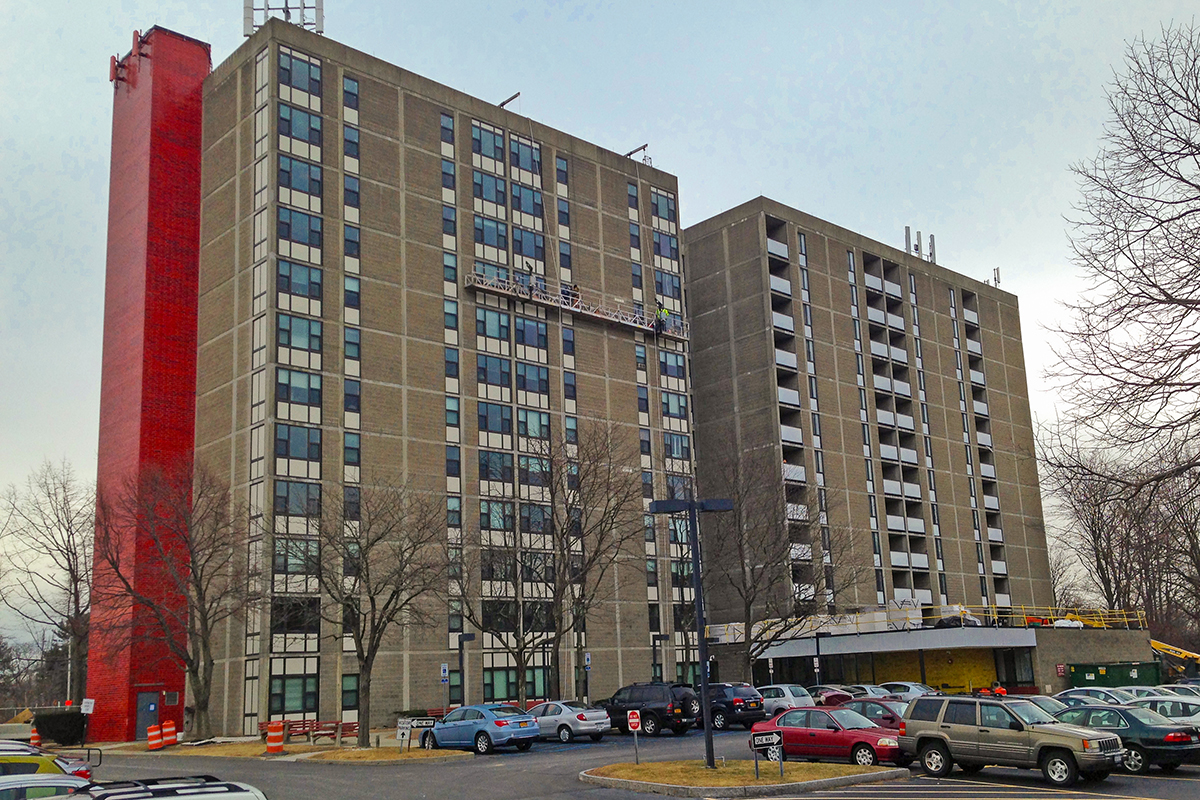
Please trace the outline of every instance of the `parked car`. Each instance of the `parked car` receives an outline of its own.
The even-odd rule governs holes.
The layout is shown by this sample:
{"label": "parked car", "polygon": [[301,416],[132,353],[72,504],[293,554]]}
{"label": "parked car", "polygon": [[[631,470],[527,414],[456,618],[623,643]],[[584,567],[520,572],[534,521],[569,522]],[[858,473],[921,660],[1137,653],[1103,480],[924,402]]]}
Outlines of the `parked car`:
{"label": "parked car", "polygon": [[55,756],[32,753],[10,752],[0,752],[0,775],[41,774],[47,773],[54,774],[65,774],[66,771]]}
{"label": "parked car", "polygon": [[71,794],[82,787],[90,785],[91,781],[78,776],[66,774],[50,774],[33,774],[0,776],[0,800],[25,800],[29,798],[57,797]]}
{"label": "parked car", "polygon": [[730,724],[740,723],[748,730],[753,724],[766,718],[763,696],[752,686],[747,684],[716,683],[709,685],[710,715],[711,723],[714,730],[725,730]]}
{"label": "parked car", "polygon": [[1142,774],[1153,764],[1165,772],[1172,772],[1185,761],[1200,754],[1200,736],[1194,726],[1178,723],[1150,710],[1130,705],[1092,705],[1069,708],[1058,713],[1057,718],[1063,722],[1084,726],[1096,730],[1110,732],[1119,736],[1126,748],[1125,769],[1131,773]]}
{"label": "parked car", "polygon": [[829,709],[813,708],[786,711],[775,718],[757,723],[752,728],[752,734],[779,730],[783,736],[783,745],[767,749],[767,758],[775,760],[797,757],[811,760],[826,759],[848,760],[852,763],[867,766],[886,761],[900,763],[903,756],[899,749],[895,731],[877,727],[869,719],[850,709],[838,707]]}
{"label": "parked car", "polygon": [[846,687],[838,685],[815,685],[807,688],[808,692],[814,699],[815,705],[839,705],[844,702],[853,698],[853,696]]}
{"label": "parked car", "polygon": [[1120,690],[1132,695],[1136,698],[1164,696],[1165,692],[1155,687],[1137,685],[1135,686],[1128,686],[1116,687]]}
{"label": "parked car", "polygon": [[441,747],[468,747],[480,754],[491,754],[496,747],[513,745],[520,751],[528,750],[540,734],[538,723],[533,717],[514,706],[503,704],[486,704],[460,707],[451,712],[423,733],[420,744],[426,749],[435,749]]}
{"label": "parked car", "polygon": [[900,721],[907,706],[906,702],[877,698],[870,699],[864,698],[856,698],[842,704],[841,707],[848,708],[861,714],[879,727],[898,730]]}
{"label": "parked car", "polygon": [[888,697],[892,697],[892,693],[880,686],[867,684],[859,684],[857,685],[849,685],[845,687],[853,697],[857,698],[868,697],[877,697],[881,698]]}
{"label": "parked car", "polygon": [[198,776],[173,777],[88,784],[70,795],[71,799],[88,798],[95,800],[141,800],[145,798],[188,798],[194,800],[267,800],[266,795],[256,788],[244,783],[222,780],[212,776]]}
{"label": "parked car", "polygon": [[601,708],[571,701],[542,703],[530,709],[528,714],[537,720],[540,736],[544,738],[555,738],[564,743],[572,741],[576,736],[588,735],[592,741],[600,741],[605,733],[610,730],[611,725],[608,713]]}
{"label": "parked car", "polygon": [[805,688],[796,684],[776,684],[757,688],[764,701],[764,706],[767,718],[773,717],[784,710],[799,707],[809,707],[815,705],[815,701]]}
{"label": "parked car", "polygon": [[677,735],[685,735],[697,721],[694,711],[699,705],[695,692],[685,685],[650,682],[632,684],[620,689],[610,698],[600,701],[596,705],[607,711],[612,725],[623,733],[628,731],[627,716],[628,710],[639,710],[641,719],[641,732],[647,735],[659,735],[664,728],[669,728]]}
{"label": "parked car", "polygon": [[[0,753],[21,753],[46,756],[57,759],[59,765],[64,773],[91,780],[93,776],[93,768],[89,761],[72,756],[59,754],[22,741],[12,740],[0,740]],[[1,795],[0,800],[4,800]]]}
{"label": "parked car", "polygon": [[1096,703],[1117,704],[1123,704],[1131,702],[1136,698],[1131,694],[1120,689],[1103,687],[1082,687],[1069,689],[1052,696],[1070,706],[1092,705]]}
{"label": "parked car", "polygon": [[1178,683],[1177,684],[1159,685],[1157,688],[1165,692],[1172,693],[1183,696],[1195,697],[1200,698],[1200,686],[1196,686]]}
{"label": "parked car", "polygon": [[1070,706],[1060,700],[1050,696],[1042,695],[1012,695],[1010,696],[1003,696],[999,699],[1005,699],[1015,701],[1030,701],[1049,714],[1052,715]]}
{"label": "parked car", "polygon": [[891,694],[907,702],[924,695],[935,694],[939,694],[941,691],[922,683],[908,682],[886,682],[880,685]]}
{"label": "parked car", "polygon": [[1147,697],[1136,700],[1130,705],[1149,709],[1177,723],[1192,725],[1200,725],[1200,697],[1187,697],[1177,695],[1173,696]]}

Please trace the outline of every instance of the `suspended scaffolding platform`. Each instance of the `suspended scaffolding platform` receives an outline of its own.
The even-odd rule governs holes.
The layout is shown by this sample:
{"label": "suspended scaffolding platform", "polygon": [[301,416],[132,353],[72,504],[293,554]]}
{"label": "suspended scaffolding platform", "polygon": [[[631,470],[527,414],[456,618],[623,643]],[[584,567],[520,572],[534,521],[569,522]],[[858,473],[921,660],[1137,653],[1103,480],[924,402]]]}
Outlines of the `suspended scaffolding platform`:
{"label": "suspended scaffolding platform", "polygon": [[477,273],[468,273],[465,278],[465,288],[482,290],[514,298],[521,301],[635,329],[647,333],[687,342],[689,335],[689,325],[673,315],[665,320],[661,329],[657,326],[655,318],[630,304],[615,302],[598,292],[559,282],[532,273],[517,273],[512,277],[493,276]]}

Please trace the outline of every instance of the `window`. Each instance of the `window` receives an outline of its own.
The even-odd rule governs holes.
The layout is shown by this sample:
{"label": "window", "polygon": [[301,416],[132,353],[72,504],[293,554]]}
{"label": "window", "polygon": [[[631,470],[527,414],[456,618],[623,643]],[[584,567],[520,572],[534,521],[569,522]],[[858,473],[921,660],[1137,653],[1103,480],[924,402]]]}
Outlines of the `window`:
{"label": "window", "polygon": [[452,633],[463,631],[463,603],[462,599],[450,599],[448,603],[448,631]]}
{"label": "window", "polygon": [[556,157],[556,178],[557,182],[564,185],[568,185],[568,163],[566,159],[561,157]]}
{"label": "window", "polygon": [[457,282],[457,255],[447,252],[443,254],[443,280],[450,282]]}
{"label": "window", "polygon": [[298,597],[276,596],[272,599],[271,610],[271,634],[315,634],[319,632],[320,617],[319,612],[319,597]]}
{"label": "window", "polygon": [[460,528],[462,524],[461,507],[461,497],[451,496],[447,498],[447,526],[451,528]]}
{"label": "window", "polygon": [[565,370],[563,375],[564,391],[564,398],[573,400],[576,399],[576,373]]}
{"label": "window", "polygon": [[472,123],[472,152],[502,162],[504,161],[503,133],[482,127],[477,123]]}
{"label": "window", "polygon": [[440,116],[440,138],[442,142],[454,144],[454,120],[452,116],[443,112]]}
{"label": "window", "polygon": [[[691,584],[693,575],[692,562],[689,560],[674,560],[670,562],[670,570],[672,578],[672,586],[677,587],[684,587]],[[677,625],[677,629],[681,626]]]}
{"label": "window", "polygon": [[558,225],[565,227],[570,227],[570,217],[569,204],[566,200],[558,199],[557,201],[558,215]]}
{"label": "window", "polygon": [[360,279],[352,276],[345,276],[344,281],[344,303],[347,308],[360,308]]}
{"label": "window", "polygon": [[513,503],[506,501],[480,500],[480,530],[492,530],[513,531],[515,527],[514,510]]}
{"label": "window", "polygon": [[452,236],[456,236],[457,229],[456,222],[456,209],[451,206],[443,206],[442,215],[442,224],[443,234]]}
{"label": "window", "polygon": [[645,455],[651,455],[651,432],[647,429],[639,429],[640,454]]}
{"label": "window", "polygon": [[544,235],[513,226],[513,236],[512,234],[514,256],[525,256],[539,260],[544,260]]}
{"label": "window", "polygon": [[533,143],[529,143],[513,137],[510,144],[511,162],[513,166],[537,174],[541,174],[540,145]]}
{"label": "window", "polygon": [[513,455],[508,453],[480,450],[478,454],[479,474],[480,481],[490,481],[513,482]]}
{"label": "window", "polygon": [[321,353],[322,345],[322,323],[318,320],[312,320],[279,313],[277,323],[277,340],[278,346]]}
{"label": "window", "polygon": [[[673,609],[675,631],[694,630],[696,626],[695,619],[694,606],[690,604],[674,604]],[[673,585],[683,586],[687,584],[678,583]],[[673,568],[676,562],[672,562]]]}
{"label": "window", "polygon": [[346,432],[344,442],[344,464],[351,466],[358,466],[361,462],[361,436],[357,433]]}
{"label": "window", "polygon": [[686,377],[685,358],[683,354],[664,351],[660,351],[659,355],[660,367],[660,371],[663,376],[678,378],[682,379]]}
{"label": "window", "polygon": [[651,471],[642,471],[642,493],[644,498],[653,499],[653,476]]}
{"label": "window", "polygon": [[344,255],[350,257],[360,257],[360,243],[361,233],[359,228],[352,226],[344,225]]}
{"label": "window", "polygon": [[350,175],[344,175],[344,204],[349,207],[360,208],[360,183],[358,178]]}
{"label": "window", "polygon": [[319,268],[305,266],[280,259],[277,263],[277,290],[286,293],[301,297],[320,300],[322,296],[322,272]]}
{"label": "window", "polygon": [[944,701],[940,699],[918,699],[914,702],[909,718],[924,721],[936,721],[940,713]]}
{"label": "window", "polygon": [[628,208],[639,209],[638,196],[638,188],[636,184],[631,183],[627,184]]}
{"label": "window", "polygon": [[315,516],[320,514],[321,506],[321,484],[314,484],[289,481],[276,480],[274,488],[274,511],[275,515],[300,516]]}
{"label": "window", "polygon": [[292,403],[320,407],[322,396],[321,375],[294,370],[278,368],[277,373],[276,401],[282,403]]}
{"label": "window", "polygon": [[657,586],[658,584],[657,560],[652,558],[646,558],[646,566],[647,586]]}
{"label": "window", "polygon": [[986,704],[980,705],[980,726],[995,729],[1006,730],[1010,728],[1012,722],[1016,721],[1015,717],[1002,707],[998,705]]}
{"label": "window", "polygon": [[651,209],[652,215],[671,222],[676,222],[676,207],[674,198],[652,187],[651,190]]}
{"label": "window", "polygon": [[630,245],[631,249],[640,249],[640,226],[636,223],[632,222],[629,224],[630,238]]}
{"label": "window", "polygon": [[543,217],[543,201],[541,192],[513,182],[511,185],[512,207],[515,212],[520,212],[539,217]]}
{"label": "window", "polygon": [[509,341],[510,325],[510,316],[506,313],[488,308],[476,307],[476,335],[488,337],[505,341]]}
{"label": "window", "polygon": [[548,439],[550,434],[550,418],[548,413],[524,409],[518,409],[518,434],[526,437],[540,439]]}
{"label": "window", "polygon": [[676,299],[680,299],[682,296],[680,276],[660,270],[655,270],[655,286],[656,294]]}
{"label": "window", "polygon": [[477,215],[474,218],[474,241],[488,246],[496,247],[500,249],[507,249],[508,244],[507,233],[507,224]]}
{"label": "window", "polygon": [[457,330],[458,324],[458,305],[457,301],[446,299],[444,302],[444,327],[447,329]]}
{"label": "window", "polygon": [[573,328],[562,328],[563,350],[564,355],[575,355],[575,337]]}
{"label": "window", "polygon": [[521,505],[521,533],[549,533],[551,529],[554,519],[549,506],[541,506],[530,503],[526,503]]}
{"label": "window", "polygon": [[274,544],[273,573],[278,575],[285,574],[315,574],[319,563],[318,558],[319,546],[317,540],[309,539],[293,539],[277,537]]}
{"label": "window", "polygon": [[361,356],[361,330],[354,328],[346,327],[344,330],[344,350],[345,358],[351,360],[358,360]]}
{"label": "window", "polygon": [[654,254],[661,257],[676,260],[679,258],[677,237],[655,231],[653,234],[653,243]]}
{"label": "window", "polygon": [[277,234],[279,238],[305,245],[318,248],[322,247],[322,221],[320,217],[282,207],[278,207]]}
{"label": "window", "polygon": [[441,163],[442,185],[443,188],[453,190],[455,189],[455,165],[452,160],[442,159]]}
{"label": "window", "polygon": [[500,178],[477,170],[473,172],[473,196],[503,206],[507,204],[506,193],[506,181]]}
{"label": "window", "polygon": [[549,395],[548,367],[540,366],[517,362],[516,389]]}
{"label": "window", "polygon": [[631,265],[632,279],[632,284],[633,288],[643,288],[642,268],[640,264],[632,263]]}
{"label": "window", "polygon": [[645,371],[647,368],[647,357],[645,345],[635,344],[635,357],[636,369],[640,371]]}
{"label": "window", "polygon": [[447,378],[458,378],[459,374],[459,351],[455,348],[446,347],[445,350],[445,374]]}
{"label": "window", "polygon": [[478,402],[478,428],[481,432],[485,431],[506,434],[512,434],[512,408],[508,406],[483,402]]}
{"label": "window", "polygon": [[322,196],[322,170],[320,166],[285,156],[279,155],[279,165],[278,180],[280,188],[287,188],[309,194],[318,197]]}
{"label": "window", "polygon": [[344,77],[343,82],[343,105],[348,108],[359,109],[359,85],[357,80],[348,77]]}
{"label": "window", "polygon": [[341,707],[343,711],[354,710],[358,708],[358,695],[359,675],[343,675],[341,683]]}
{"label": "window", "polygon": [[549,485],[549,474],[550,470],[549,463],[546,459],[520,455],[518,463],[518,478],[522,485],[543,487]]}
{"label": "window", "polygon": [[565,418],[565,439],[568,444],[578,444],[579,440],[578,429],[578,418],[569,416]]}
{"label": "window", "polygon": [[649,407],[648,392],[648,388],[643,386],[637,386],[638,408],[639,412],[644,412],[648,413]]}
{"label": "window", "polygon": [[270,714],[304,713],[315,713],[318,707],[317,676],[288,676],[272,677],[270,683],[269,708]]}
{"label": "window", "polygon": [[321,69],[319,65],[300,58],[296,58],[282,51],[279,55],[279,82],[284,85],[292,87],[311,94],[321,95]]}
{"label": "window", "polygon": [[662,413],[664,417],[669,417],[681,419],[687,419],[687,399],[686,395],[663,391],[662,394]]}
{"label": "window", "polygon": [[449,427],[459,427],[460,423],[460,401],[458,397],[448,396],[445,400],[445,413],[446,425]]}
{"label": "window", "polygon": [[319,147],[322,143],[321,117],[281,103],[279,108],[278,131],[280,135],[297,139]]}
{"label": "window", "polygon": [[666,474],[667,499],[679,499],[686,500],[691,499],[691,480],[689,476],[677,474]]}
{"label": "window", "polygon": [[357,129],[348,125],[344,127],[344,154],[348,157],[355,158],[359,157],[360,131]]}
{"label": "window", "polygon": [[670,517],[668,523],[668,537],[671,544],[689,544],[689,521],[687,517]]}
{"label": "window", "polygon": [[957,724],[973,726],[977,724],[977,719],[976,710],[977,704],[973,702],[950,701],[943,715],[943,724]]}
{"label": "window", "polygon": [[660,631],[661,623],[659,607],[659,603],[649,603],[648,612],[649,631],[653,633]]}
{"label": "window", "polygon": [[569,271],[572,267],[572,253],[570,244],[565,242],[559,242],[560,267]]}
{"label": "window", "polygon": [[501,386],[507,388],[511,386],[511,362],[507,359],[477,354],[477,383]]}
{"label": "window", "polygon": [[446,475],[449,477],[459,477],[461,474],[461,454],[459,446],[446,445]]}

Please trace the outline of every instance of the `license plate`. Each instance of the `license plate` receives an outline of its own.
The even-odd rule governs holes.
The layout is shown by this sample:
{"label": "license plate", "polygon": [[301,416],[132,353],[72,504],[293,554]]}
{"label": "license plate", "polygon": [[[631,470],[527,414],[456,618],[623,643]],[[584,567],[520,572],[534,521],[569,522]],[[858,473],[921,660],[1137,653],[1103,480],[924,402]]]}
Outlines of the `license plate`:
{"label": "license plate", "polygon": [[527,727],[529,723],[527,722],[521,722],[520,724],[519,722],[519,726],[523,728]]}
{"label": "license plate", "polygon": [[757,708],[760,704],[756,701],[754,701],[747,704],[752,708]]}

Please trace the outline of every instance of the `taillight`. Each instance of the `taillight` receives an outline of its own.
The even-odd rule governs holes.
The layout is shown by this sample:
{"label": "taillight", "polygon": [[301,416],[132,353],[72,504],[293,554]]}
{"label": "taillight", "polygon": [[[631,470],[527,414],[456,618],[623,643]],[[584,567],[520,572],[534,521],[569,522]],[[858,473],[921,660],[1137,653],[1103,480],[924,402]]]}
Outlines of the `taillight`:
{"label": "taillight", "polygon": [[508,722],[503,720],[494,720],[494,724],[498,727],[504,727],[508,725]]}
{"label": "taillight", "polygon": [[740,698],[734,698],[733,701],[733,705],[735,706],[739,706],[744,705],[744,700]]}
{"label": "taillight", "polygon": [[1175,742],[1181,742],[1186,743],[1191,741],[1191,736],[1185,732],[1174,732],[1167,734],[1164,738],[1164,742],[1172,743]]}
{"label": "taillight", "polygon": [[666,710],[667,713],[671,713],[674,709],[674,704],[672,703],[668,703]]}
{"label": "taillight", "polygon": [[79,777],[91,780],[92,776],[91,768],[86,767],[82,767],[73,771],[72,774]]}
{"label": "taillight", "polygon": [[579,713],[576,718],[581,721],[586,721],[587,719],[584,713]]}
{"label": "taillight", "polygon": [[902,720],[899,724],[899,735],[905,735],[906,729],[906,723]]}

